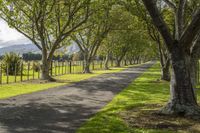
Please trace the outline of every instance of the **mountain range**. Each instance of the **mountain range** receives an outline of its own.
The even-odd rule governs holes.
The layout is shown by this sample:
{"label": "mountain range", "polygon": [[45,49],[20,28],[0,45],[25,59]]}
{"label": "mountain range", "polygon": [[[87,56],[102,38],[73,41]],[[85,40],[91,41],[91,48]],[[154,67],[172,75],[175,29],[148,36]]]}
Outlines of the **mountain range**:
{"label": "mountain range", "polygon": [[[0,55],[5,55],[3,54],[12,52],[22,55],[24,53],[32,52],[33,53],[41,53],[41,52],[35,45],[31,44],[19,44],[17,45],[10,45],[6,47],[0,48]],[[69,46],[65,49],[67,49],[66,54],[71,54],[75,53],[79,51],[79,47],[75,44],[73,44]],[[64,49],[60,49],[58,50],[64,51]]]}

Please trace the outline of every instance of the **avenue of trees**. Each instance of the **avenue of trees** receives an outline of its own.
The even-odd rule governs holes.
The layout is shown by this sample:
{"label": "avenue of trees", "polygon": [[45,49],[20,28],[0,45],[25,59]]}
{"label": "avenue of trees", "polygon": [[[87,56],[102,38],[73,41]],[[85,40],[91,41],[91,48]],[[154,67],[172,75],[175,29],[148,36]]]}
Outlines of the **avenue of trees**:
{"label": "avenue of trees", "polygon": [[55,55],[57,50],[75,42],[80,48],[79,54],[71,58],[80,58],[84,60],[84,69],[83,73],[90,73],[90,66],[92,61],[98,56],[104,58],[104,68],[109,70],[108,63],[109,60],[116,61],[116,65],[120,66],[122,60],[131,64],[154,59],[159,59],[161,68],[161,80],[170,81],[170,92],[171,96],[168,103],[160,112],[165,114],[188,115],[200,115],[200,108],[197,103],[196,88],[196,69],[200,55],[200,0],[66,0],[0,0],[0,18],[7,22],[9,26],[15,29],[29,39],[41,50],[42,56],[33,58],[41,58],[41,66],[42,72],[41,79],[52,81],[56,80],[49,75],[50,65]]}

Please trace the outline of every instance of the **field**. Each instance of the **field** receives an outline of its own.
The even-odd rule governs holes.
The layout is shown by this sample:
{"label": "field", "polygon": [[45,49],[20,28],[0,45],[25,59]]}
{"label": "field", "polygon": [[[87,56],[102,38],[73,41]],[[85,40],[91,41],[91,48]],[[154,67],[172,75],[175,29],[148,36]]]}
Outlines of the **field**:
{"label": "field", "polygon": [[61,75],[62,76],[58,76],[55,78],[59,81],[51,83],[45,82],[38,80],[33,80],[22,82],[14,83],[10,84],[6,84],[0,85],[0,99],[3,99],[19,95],[23,94],[32,93],[38,91],[46,90],[47,89],[60,86],[69,84],[70,83],[77,82],[86,79],[91,78],[97,76],[101,74],[109,73],[113,73],[121,71],[127,68],[125,67],[114,67],[116,68],[112,68],[109,70],[94,70],[93,73],[89,74],[82,74],[78,73]]}
{"label": "field", "polygon": [[[20,70],[18,73],[16,72],[12,75],[6,74],[10,72],[7,70],[4,71],[1,65],[0,69],[0,84],[6,84],[20,82],[36,79],[38,79],[40,78],[41,72],[33,69],[33,63],[35,62],[25,62],[20,66]],[[70,61],[60,62],[54,61],[51,68],[50,75],[54,77],[67,74],[78,74],[83,72],[83,61],[74,61],[68,62]],[[103,61],[93,61],[90,67],[91,71],[98,70],[103,70]],[[113,67],[115,66],[115,62],[111,63],[110,61],[108,66]],[[124,64],[122,61],[122,66],[124,66]]]}

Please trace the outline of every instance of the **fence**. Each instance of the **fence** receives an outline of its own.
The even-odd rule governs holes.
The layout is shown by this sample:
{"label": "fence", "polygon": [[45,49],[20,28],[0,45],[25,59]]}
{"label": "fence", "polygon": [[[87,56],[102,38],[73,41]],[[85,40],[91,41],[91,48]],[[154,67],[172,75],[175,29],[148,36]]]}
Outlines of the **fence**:
{"label": "fence", "polygon": [[[11,74],[10,75],[9,67],[8,65],[3,67],[1,63],[0,70],[0,84],[7,84],[11,83],[20,82],[37,79],[41,78],[40,77],[41,73],[40,69],[36,70],[35,68],[34,70],[34,62],[24,62],[21,64],[20,65],[18,69],[16,64],[12,70],[15,71]],[[64,62],[53,61],[51,65],[50,74],[51,76],[56,77],[54,76],[59,76],[67,74],[73,74],[82,73],[84,69],[84,62],[82,61],[62,61]],[[103,64],[105,63],[102,61],[93,61],[90,66],[90,69],[91,71],[96,70],[100,70],[104,69]],[[116,64],[115,61],[110,61],[108,64],[109,67],[113,67],[117,65]],[[121,61],[121,66],[123,66],[126,64],[125,61]],[[127,64],[128,66],[128,63]]]}

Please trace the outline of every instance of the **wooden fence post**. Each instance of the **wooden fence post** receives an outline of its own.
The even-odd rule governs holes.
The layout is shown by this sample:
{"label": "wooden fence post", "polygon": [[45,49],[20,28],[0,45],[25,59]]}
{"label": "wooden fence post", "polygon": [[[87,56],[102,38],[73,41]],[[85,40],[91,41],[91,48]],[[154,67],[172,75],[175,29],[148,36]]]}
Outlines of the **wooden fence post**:
{"label": "wooden fence post", "polygon": [[33,63],[32,65],[33,77],[33,81],[35,78],[35,72],[33,68]]}
{"label": "wooden fence post", "polygon": [[6,80],[7,78],[6,82],[8,85],[9,81],[9,64],[7,64],[6,67],[6,78],[7,76]]}
{"label": "wooden fence post", "polygon": [[20,75],[21,83],[23,80],[23,62],[21,65],[21,70]]}
{"label": "wooden fence post", "polygon": [[63,60],[62,63],[62,76],[64,73],[64,68],[63,70],[64,64]]}
{"label": "wooden fence post", "polygon": [[65,74],[67,74],[67,59],[65,62]]}
{"label": "wooden fence post", "polygon": [[28,69],[27,76],[27,80],[29,80],[29,75],[30,77],[29,73],[30,75],[30,62],[28,62]]}
{"label": "wooden fence post", "polygon": [[69,61],[69,72],[71,75],[72,71],[72,63],[73,62]]}
{"label": "wooden fence post", "polygon": [[40,70],[42,69],[39,69],[38,72],[38,79],[40,79]]}
{"label": "wooden fence post", "polygon": [[58,75],[60,75],[60,62],[58,60]]}
{"label": "wooden fence post", "polygon": [[83,63],[85,63],[83,59],[82,64],[82,70],[83,72],[85,68],[85,64]]}
{"label": "wooden fence post", "polygon": [[55,72],[55,76],[57,76],[57,64],[58,63],[54,62]]}
{"label": "wooden fence post", "polygon": [[0,70],[0,84],[2,84],[2,76],[3,72],[2,69],[2,65],[1,63]]}
{"label": "wooden fence post", "polygon": [[15,77],[14,82],[17,82],[17,64],[15,64],[15,69],[14,73]]}

